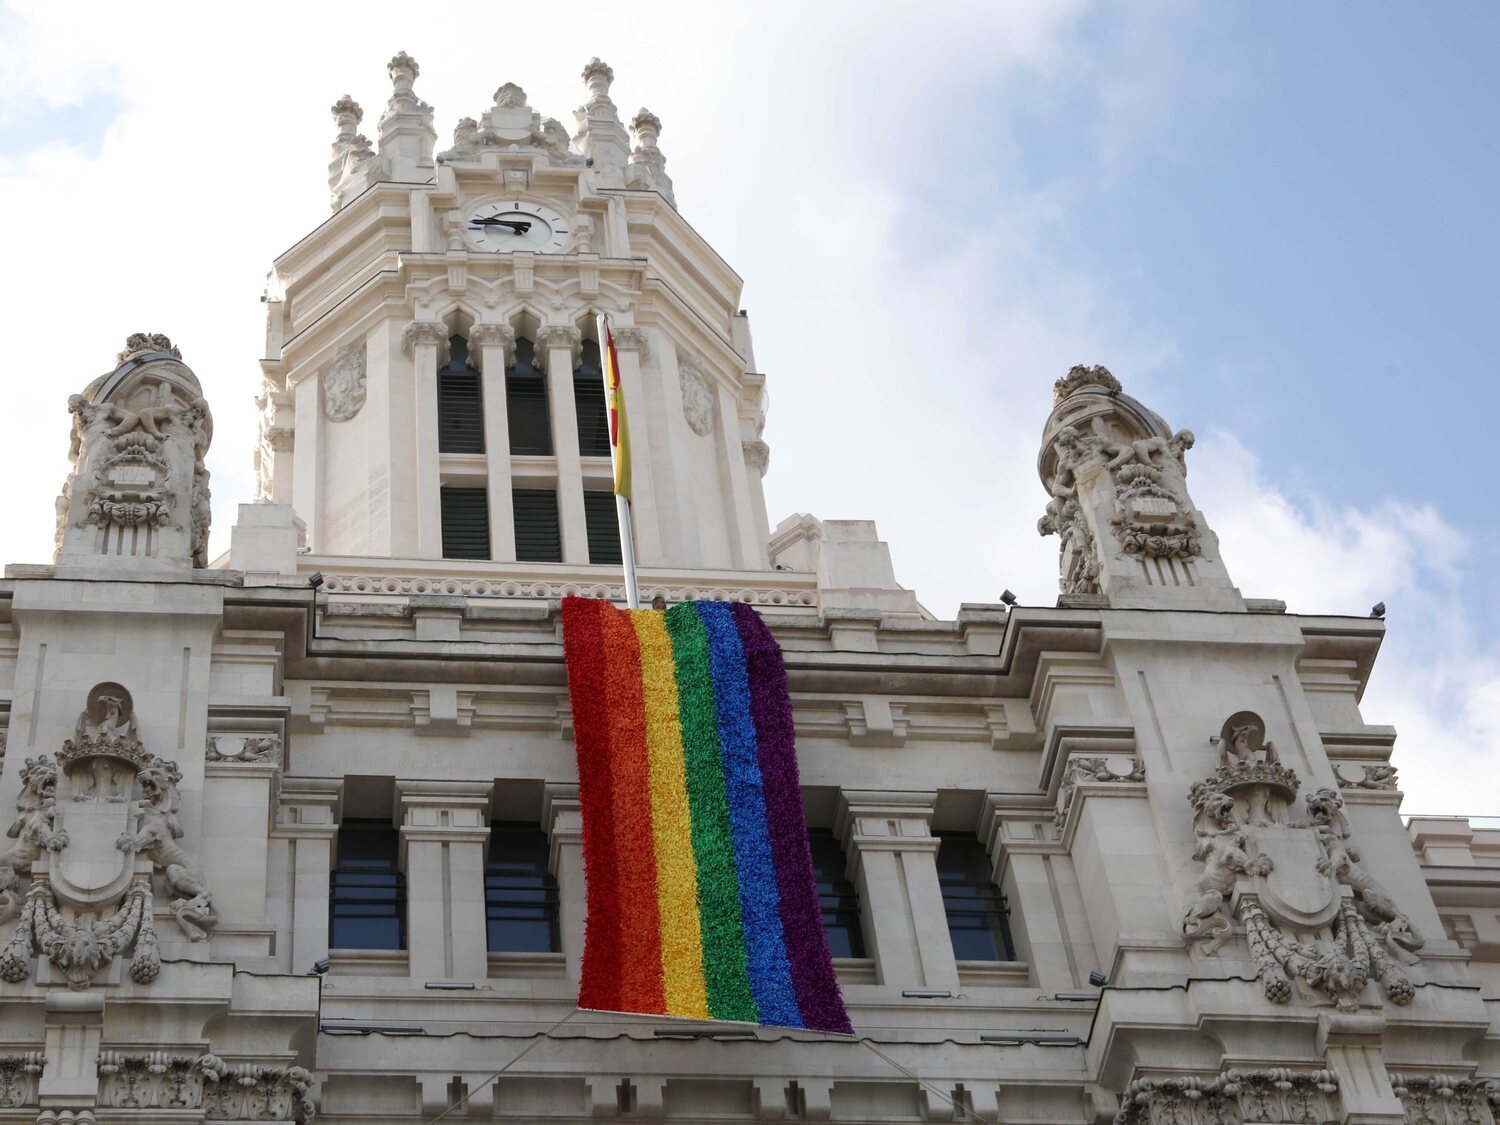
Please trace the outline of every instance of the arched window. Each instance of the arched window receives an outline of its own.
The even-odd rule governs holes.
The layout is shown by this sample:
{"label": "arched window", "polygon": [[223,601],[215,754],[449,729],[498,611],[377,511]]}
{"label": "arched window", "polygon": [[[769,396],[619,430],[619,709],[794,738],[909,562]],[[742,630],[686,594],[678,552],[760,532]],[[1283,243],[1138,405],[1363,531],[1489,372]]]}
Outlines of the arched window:
{"label": "arched window", "polygon": [[552,455],[553,448],[548,409],[546,378],[542,368],[537,365],[534,342],[525,338],[518,338],[515,345],[515,362],[506,370],[506,392],[509,436],[511,452],[516,455]]}
{"label": "arched window", "polygon": [[454,335],[449,340],[450,360],[438,373],[438,411],[439,451],[445,453],[485,453],[483,415],[479,372],[468,363],[468,343],[462,335]]}
{"label": "arched window", "polygon": [[580,455],[608,457],[611,453],[607,404],[604,391],[602,368],[599,344],[586,339],[583,343],[580,366],[573,372],[579,447]]}

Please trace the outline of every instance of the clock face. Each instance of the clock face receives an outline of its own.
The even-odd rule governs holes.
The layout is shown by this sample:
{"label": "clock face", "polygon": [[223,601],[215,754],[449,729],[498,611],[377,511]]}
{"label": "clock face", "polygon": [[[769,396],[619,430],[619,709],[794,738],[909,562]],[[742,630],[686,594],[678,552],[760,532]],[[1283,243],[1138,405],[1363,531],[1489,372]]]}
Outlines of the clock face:
{"label": "clock face", "polygon": [[470,213],[466,223],[466,236],[471,246],[480,251],[499,253],[522,251],[545,253],[559,253],[571,238],[569,224],[562,216],[547,207],[520,201],[503,201],[480,206]]}

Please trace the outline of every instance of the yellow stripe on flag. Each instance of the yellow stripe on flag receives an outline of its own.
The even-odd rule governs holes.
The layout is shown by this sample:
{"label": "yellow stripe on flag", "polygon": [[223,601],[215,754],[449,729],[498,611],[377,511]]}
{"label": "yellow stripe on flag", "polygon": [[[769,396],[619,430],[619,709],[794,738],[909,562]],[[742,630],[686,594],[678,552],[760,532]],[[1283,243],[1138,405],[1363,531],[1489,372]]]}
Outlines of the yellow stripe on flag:
{"label": "yellow stripe on flag", "polygon": [[616,349],[612,333],[606,320],[604,358],[607,400],[609,413],[611,443],[613,448],[614,490],[617,495],[631,499],[631,462],[628,423]]}

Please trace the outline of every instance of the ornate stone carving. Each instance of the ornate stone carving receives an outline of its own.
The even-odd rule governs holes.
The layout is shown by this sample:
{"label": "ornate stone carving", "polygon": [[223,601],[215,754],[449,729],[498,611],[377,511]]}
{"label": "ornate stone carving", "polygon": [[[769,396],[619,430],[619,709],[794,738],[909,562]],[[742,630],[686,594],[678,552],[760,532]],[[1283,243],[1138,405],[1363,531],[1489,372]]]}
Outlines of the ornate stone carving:
{"label": "ornate stone carving", "polygon": [[1065,823],[1078,785],[1082,783],[1140,783],[1145,781],[1145,762],[1133,757],[1088,756],[1067,759],[1059,792],[1059,806],[1054,815],[1054,822],[1059,828]]}
{"label": "ornate stone carving", "polygon": [[1056,457],[1056,470],[1048,486],[1051,496],[1044,514],[1038,521],[1038,532],[1043,536],[1054,534],[1060,535],[1060,586],[1063,593],[1095,594],[1100,592],[1099,577],[1101,562],[1094,537],[1083,515],[1077,492],[1077,475],[1086,462],[1097,457],[1097,446],[1084,440],[1075,428],[1064,425],[1053,440]]}
{"label": "ornate stone carving", "polygon": [[[586,582],[575,579],[545,580],[512,577],[488,579],[466,579],[442,574],[420,575],[401,574],[341,573],[324,571],[326,592],[386,595],[402,595],[436,593],[469,597],[502,597],[555,598],[578,595],[624,599],[623,587],[616,584]],[[808,575],[785,575],[778,576],[790,580],[796,577],[798,585],[785,587],[727,587],[710,584],[654,588],[671,602],[702,599],[735,601],[760,606],[817,606],[817,595]]]}
{"label": "ornate stone carving", "polygon": [[[171,896],[169,906],[189,941],[205,941],[216,922],[211,896],[195,864],[178,844],[179,767],[146,751],[138,736],[129,692],[117,683],[103,683],[92,689],[74,734],[54,756],[58,765],[39,759],[28,760],[14,835],[22,840],[0,866],[8,904],[13,906],[20,875],[33,878],[16,929],[0,956],[0,978],[14,982],[27,976],[34,953],[40,950],[77,990],[88,986],[95,972],[117,955],[134,947],[130,974],[140,984],[156,978],[159,967],[150,871],[160,874]],[[137,869],[136,856],[151,863],[149,872]],[[58,788],[65,781],[67,800],[58,803]]]}
{"label": "ornate stone carving", "polygon": [[569,348],[575,363],[581,352],[582,334],[580,329],[569,325],[545,325],[536,332],[536,344],[540,349]]}
{"label": "ornate stone carving", "polygon": [[33,864],[48,853],[58,851],[68,845],[68,834],[57,826],[56,807],[57,765],[48,758],[27,758],[21,772],[22,789],[17,798],[17,816],[6,835],[17,842],[0,858],[0,922],[13,918],[20,908],[21,897],[18,892],[21,878],[30,876]]}
{"label": "ornate stone carving", "polygon": [[216,1088],[229,1072],[229,1067],[214,1054],[184,1055],[158,1051],[136,1054],[105,1050],[98,1058],[99,1101],[102,1106],[120,1109],[192,1110],[203,1107],[206,1092]]}
{"label": "ornate stone carving", "polygon": [[630,155],[626,175],[626,187],[657,191],[675,208],[672,180],[665,171],[666,160],[657,143],[662,126],[659,118],[643,107],[629,125],[637,140],[637,145]]}
{"label": "ornate stone carving", "polygon": [[1339,763],[1333,768],[1339,789],[1356,789],[1386,791],[1394,791],[1398,788],[1397,769],[1387,763],[1360,764],[1356,763]]}
{"label": "ornate stone carving", "polygon": [[649,337],[645,329],[633,326],[611,326],[611,332],[614,338],[617,350],[638,350],[644,355],[648,352]]}
{"label": "ornate stone carving", "polygon": [[1103,365],[1074,365],[1065,376],[1054,383],[1054,406],[1059,405],[1074,392],[1086,386],[1098,387],[1110,393],[1120,393],[1123,389],[1121,383]]}
{"label": "ornate stone carving", "polygon": [[74,421],[69,455],[75,466],[57,502],[59,556],[69,549],[70,529],[98,529],[90,536],[76,536],[75,554],[155,558],[177,555],[176,536],[169,547],[161,535],[167,528],[182,535],[181,552],[196,566],[205,566],[210,510],[209,474],[204,460],[212,433],[212,419],[196,378],[182,363],[170,340],[158,334],[134,334],[128,340],[117,369],[67,400]]}
{"label": "ornate stone carving", "polygon": [[[1154,436],[1127,441],[1102,441],[1099,448],[1107,459],[1105,466],[1115,484],[1116,502],[1113,528],[1125,553],[1157,558],[1192,558],[1202,553],[1200,539],[1181,479],[1185,474],[1185,453],[1195,443],[1191,431],[1181,430],[1170,439]],[[1177,472],[1169,477],[1165,471],[1175,465]]]}
{"label": "ornate stone carving", "polygon": [[279,763],[282,743],[278,735],[245,736],[239,735],[211,735],[207,741],[206,760],[212,762],[261,763]]}
{"label": "ornate stone carving", "polygon": [[690,355],[680,353],[678,359],[679,381],[684,416],[691,430],[700,436],[707,436],[713,431],[716,414],[716,405],[714,396],[700,361]]}
{"label": "ornate stone carving", "polygon": [[228,1065],[215,1054],[189,1055],[164,1052],[132,1053],[109,1051],[100,1053],[98,1064],[100,1105],[118,1109],[203,1110],[209,1118],[221,1120],[312,1122],[314,1109],[308,1095],[313,1076],[301,1067],[270,1067],[254,1064]]}
{"label": "ornate stone carving", "polygon": [[1338,1119],[1338,1076],[1331,1070],[1302,1071],[1279,1067],[1250,1070],[1228,1070],[1214,1077],[1144,1078],[1133,1080],[1122,1094],[1121,1108],[1115,1119],[1116,1125],[1238,1125],[1242,1122],[1289,1123],[1313,1125]]}
{"label": "ornate stone carving", "polygon": [[158,333],[132,333],[127,338],[125,348],[117,354],[116,362],[121,364],[141,355],[154,353],[169,355],[173,358],[181,360],[181,352],[166,335]]}
{"label": "ornate stone carving", "polygon": [[312,1073],[301,1067],[269,1067],[247,1064],[230,1068],[217,1082],[205,1087],[202,1105],[208,1118],[238,1121],[290,1121],[303,1125],[314,1121],[315,1111],[308,1093],[313,1081]]}
{"label": "ornate stone carving", "polygon": [[1395,1094],[1402,1102],[1408,1125],[1493,1125],[1500,1117],[1500,1081],[1441,1075],[1411,1075],[1391,1071],[1388,1076]]}
{"label": "ornate stone carving", "polygon": [[35,1051],[21,1053],[0,1055],[0,1109],[10,1109],[36,1104],[38,1079],[45,1065],[45,1052]]}
{"label": "ornate stone carving", "polygon": [[363,340],[340,347],[335,354],[334,359],[321,377],[322,397],[324,414],[331,422],[342,422],[352,419],[358,414],[366,399],[366,348]]}
{"label": "ornate stone carving", "polygon": [[427,345],[436,346],[439,350],[439,363],[443,361],[442,352],[446,347],[449,336],[446,326],[440,322],[430,321],[420,321],[411,323],[404,331],[402,341],[403,350],[409,355],[413,355],[417,347]]}
{"label": "ornate stone carving", "polygon": [[432,108],[415,95],[413,85],[420,72],[417,62],[403,50],[388,61],[388,75],[393,84],[393,91],[388,103],[387,115],[402,113],[424,113]]}
{"label": "ornate stone carving", "polygon": [[763,478],[768,469],[770,457],[770,447],[765,441],[757,440],[742,441],[742,450],[746,465]]}
{"label": "ornate stone carving", "polygon": [[1264,740],[1264,723],[1249,711],[1229,717],[1220,734],[1221,762],[1213,776],[1190,787],[1189,798],[1196,811],[1194,855],[1205,867],[1184,912],[1183,931],[1189,942],[1201,942],[1204,954],[1213,955],[1231,933],[1228,909],[1233,901],[1267,998],[1277,1003],[1289,1002],[1298,983],[1344,1010],[1355,1010],[1370,978],[1380,981],[1389,1000],[1400,1005],[1411,1002],[1414,987],[1398,965],[1416,963],[1422,937],[1380,884],[1361,867],[1337,791],[1322,788],[1306,797],[1307,819],[1289,815],[1299,783],[1294,772],[1278,762],[1274,747]]}
{"label": "ornate stone carving", "polygon": [[609,96],[609,91],[614,79],[614,73],[611,67],[595,55],[585,66],[581,74],[589,93],[588,105],[614,105]]}

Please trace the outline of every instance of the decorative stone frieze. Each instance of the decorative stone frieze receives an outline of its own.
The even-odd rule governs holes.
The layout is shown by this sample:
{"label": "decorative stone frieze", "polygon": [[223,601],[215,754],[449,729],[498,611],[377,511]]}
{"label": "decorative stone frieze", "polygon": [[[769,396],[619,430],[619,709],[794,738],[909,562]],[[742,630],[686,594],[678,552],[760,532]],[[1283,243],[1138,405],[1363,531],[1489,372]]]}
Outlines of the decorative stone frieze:
{"label": "decorative stone frieze", "polygon": [[582,334],[579,328],[569,325],[545,325],[536,332],[536,343],[539,349],[550,350],[567,348],[570,355],[569,363],[576,366],[581,357]]}
{"label": "decorative stone frieze", "polygon": [[[554,581],[511,578],[473,579],[437,575],[425,576],[325,572],[325,590],[329,593],[354,593],[396,595],[433,593],[473,597],[503,597],[556,598],[576,595],[624,600],[623,585],[603,583],[590,584],[572,580]],[[640,590],[644,599],[659,593],[669,601],[702,600],[742,601],[754,605],[811,607],[819,604],[816,590],[779,589],[708,584],[697,586],[648,586],[644,579]]]}
{"label": "decorative stone frieze", "polygon": [[274,735],[262,735],[252,736],[215,734],[208,738],[205,757],[207,761],[216,763],[277,764],[280,760],[282,745],[281,737]]}
{"label": "decorative stone frieze", "polygon": [[1264,722],[1252,712],[1240,712],[1227,719],[1220,737],[1221,763],[1213,776],[1190,787],[1189,799],[1196,811],[1194,856],[1204,867],[1183,917],[1183,934],[1210,956],[1231,936],[1229,909],[1232,898],[1267,998],[1279,1004],[1291,1001],[1297,983],[1346,1012],[1356,1010],[1368,981],[1378,979],[1391,1002],[1407,1005],[1414,995],[1413,985],[1399,966],[1416,964],[1423,938],[1381,885],[1361,865],[1338,792],[1324,787],[1305,797],[1308,818],[1292,818],[1291,807],[1299,784],[1294,771],[1280,764],[1274,746],[1264,740]]}
{"label": "decorative stone frieze", "polygon": [[1500,1117],[1500,1081],[1441,1075],[1413,1075],[1390,1071],[1389,1078],[1395,1094],[1401,1101],[1408,1125],[1493,1125]]}
{"label": "decorative stone frieze", "polygon": [[102,1051],[98,1058],[99,1105],[119,1109],[137,1109],[188,1110],[202,1108],[206,1091],[215,1088],[228,1075],[229,1069],[222,1060],[213,1054],[192,1055],[155,1051],[140,1053]]}
{"label": "decorative stone frieze", "polygon": [[489,347],[501,347],[503,354],[503,362],[508,364],[514,354],[516,334],[511,325],[501,324],[477,324],[468,333],[468,340],[472,353],[478,351],[481,367],[483,363],[482,350]]}
{"label": "decorative stone frieze", "polygon": [[204,459],[212,437],[212,419],[197,379],[166,336],[140,333],[130,336],[116,368],[67,401],[74,422],[69,456],[74,465],[57,501],[57,559],[115,566],[174,561],[205,567],[211,511],[208,471]]}
{"label": "decorative stone frieze", "polygon": [[1116,1125],[1236,1125],[1253,1122],[1313,1125],[1338,1119],[1338,1076],[1331,1070],[1303,1071],[1280,1067],[1249,1070],[1228,1070],[1214,1077],[1142,1078],[1132,1081],[1123,1092],[1121,1109],[1115,1118]]}
{"label": "decorative stone frieze", "polygon": [[1059,792],[1059,804],[1054,816],[1054,824],[1060,828],[1065,824],[1078,786],[1084,783],[1143,783],[1145,779],[1145,764],[1140,758],[1120,756],[1084,756],[1070,758],[1066,764]]}
{"label": "decorative stone frieze", "polygon": [[690,429],[699,436],[707,436],[712,433],[716,416],[715,398],[701,362],[694,356],[681,352],[678,357],[678,367],[683,413]]}
{"label": "decorative stone frieze", "polygon": [[367,362],[365,342],[361,341],[339,347],[330,365],[320,377],[324,415],[332,422],[344,422],[356,417],[366,400]]}
{"label": "decorative stone frieze", "polygon": [[1397,769],[1387,763],[1338,763],[1333,767],[1339,789],[1366,790],[1393,792],[1398,788]]}

